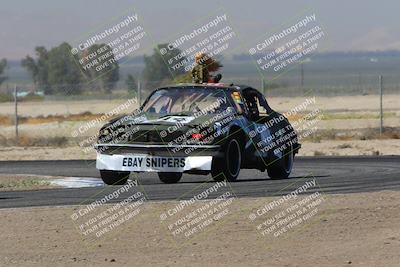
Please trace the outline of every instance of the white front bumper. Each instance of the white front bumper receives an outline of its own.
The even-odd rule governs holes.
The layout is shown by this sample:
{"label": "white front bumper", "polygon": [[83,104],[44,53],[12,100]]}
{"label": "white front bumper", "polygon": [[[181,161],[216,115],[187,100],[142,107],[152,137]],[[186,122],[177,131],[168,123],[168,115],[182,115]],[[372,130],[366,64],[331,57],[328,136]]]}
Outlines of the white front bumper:
{"label": "white front bumper", "polygon": [[177,157],[163,157],[140,154],[110,155],[97,153],[96,168],[100,170],[128,171],[141,172],[180,172],[192,170],[211,170],[212,156],[199,156]]}

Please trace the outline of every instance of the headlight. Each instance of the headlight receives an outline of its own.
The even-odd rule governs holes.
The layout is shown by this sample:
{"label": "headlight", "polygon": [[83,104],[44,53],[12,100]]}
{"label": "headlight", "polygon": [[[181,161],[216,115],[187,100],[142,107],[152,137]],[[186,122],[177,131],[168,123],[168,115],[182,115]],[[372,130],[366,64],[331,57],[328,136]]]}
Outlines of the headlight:
{"label": "headlight", "polygon": [[107,128],[102,130],[101,130],[100,134],[101,132],[101,135],[109,135],[110,133],[109,129]]}

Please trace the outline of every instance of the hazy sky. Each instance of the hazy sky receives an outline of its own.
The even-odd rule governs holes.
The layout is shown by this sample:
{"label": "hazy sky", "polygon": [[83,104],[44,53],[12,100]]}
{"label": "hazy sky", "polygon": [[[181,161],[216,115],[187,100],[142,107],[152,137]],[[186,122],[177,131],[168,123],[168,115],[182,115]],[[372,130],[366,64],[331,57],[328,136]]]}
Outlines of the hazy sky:
{"label": "hazy sky", "polygon": [[[66,1],[54,0],[2,0],[0,11],[0,58],[18,59],[28,54],[32,54],[35,46],[42,45],[49,47],[57,45],[64,41],[70,42],[116,17],[120,17],[129,7],[134,7],[141,18],[148,32],[155,43],[166,41],[171,36],[183,31],[198,20],[221,8],[226,12],[244,48],[235,52],[246,52],[246,44],[251,45],[262,38],[275,29],[280,29],[281,25],[293,19],[306,10],[315,13],[327,36],[328,44],[323,50],[345,51],[352,50],[373,50],[400,49],[400,2],[396,0],[378,1],[374,0],[298,1],[254,1],[250,0],[240,1],[236,0],[208,1],[180,1],[176,0],[160,1],[143,0],[137,1],[117,0],[113,1],[97,0],[70,0]],[[147,53],[151,49],[150,45],[147,50],[141,51]]]}

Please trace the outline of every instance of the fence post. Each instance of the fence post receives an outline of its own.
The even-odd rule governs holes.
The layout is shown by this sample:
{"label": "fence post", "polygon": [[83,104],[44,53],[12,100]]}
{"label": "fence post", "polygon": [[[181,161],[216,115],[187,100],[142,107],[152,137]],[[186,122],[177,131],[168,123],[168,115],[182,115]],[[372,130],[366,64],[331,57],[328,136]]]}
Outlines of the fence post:
{"label": "fence post", "polygon": [[265,97],[265,82],[263,76],[261,79],[261,87],[262,93]]}
{"label": "fence post", "polygon": [[140,79],[138,79],[137,86],[137,100],[140,108],[141,104],[141,84]]}
{"label": "fence post", "polygon": [[18,125],[18,107],[17,90],[17,86],[15,83],[14,90],[14,99],[15,115],[15,140],[17,145],[19,144],[19,140]]}
{"label": "fence post", "polygon": [[300,84],[302,91],[304,88],[304,65],[303,60],[300,64],[300,77],[301,75],[300,80]]}
{"label": "fence post", "polygon": [[383,131],[383,77],[381,74],[379,77],[380,99],[380,135],[382,135]]}

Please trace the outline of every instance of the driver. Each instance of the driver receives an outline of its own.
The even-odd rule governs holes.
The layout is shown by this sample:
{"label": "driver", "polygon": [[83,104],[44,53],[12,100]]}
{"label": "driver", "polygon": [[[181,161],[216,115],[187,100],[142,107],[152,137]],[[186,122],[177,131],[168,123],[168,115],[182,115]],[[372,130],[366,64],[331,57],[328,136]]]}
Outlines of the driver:
{"label": "driver", "polygon": [[160,99],[159,103],[161,106],[159,110],[160,115],[161,114],[164,114],[169,113],[170,109],[171,109],[172,99],[169,97],[162,97],[164,98]]}
{"label": "driver", "polygon": [[195,60],[196,64],[192,69],[191,71],[193,83],[217,83],[221,80],[222,76],[221,74],[218,74],[214,77],[209,74],[208,65],[211,59],[209,56],[204,53],[198,52],[195,56]]}
{"label": "driver", "polygon": [[196,64],[193,68],[191,72],[192,76],[193,83],[207,83],[209,78],[209,74],[208,69],[206,62],[206,55],[203,53],[199,53],[201,52],[197,53],[196,52],[195,59]]}

